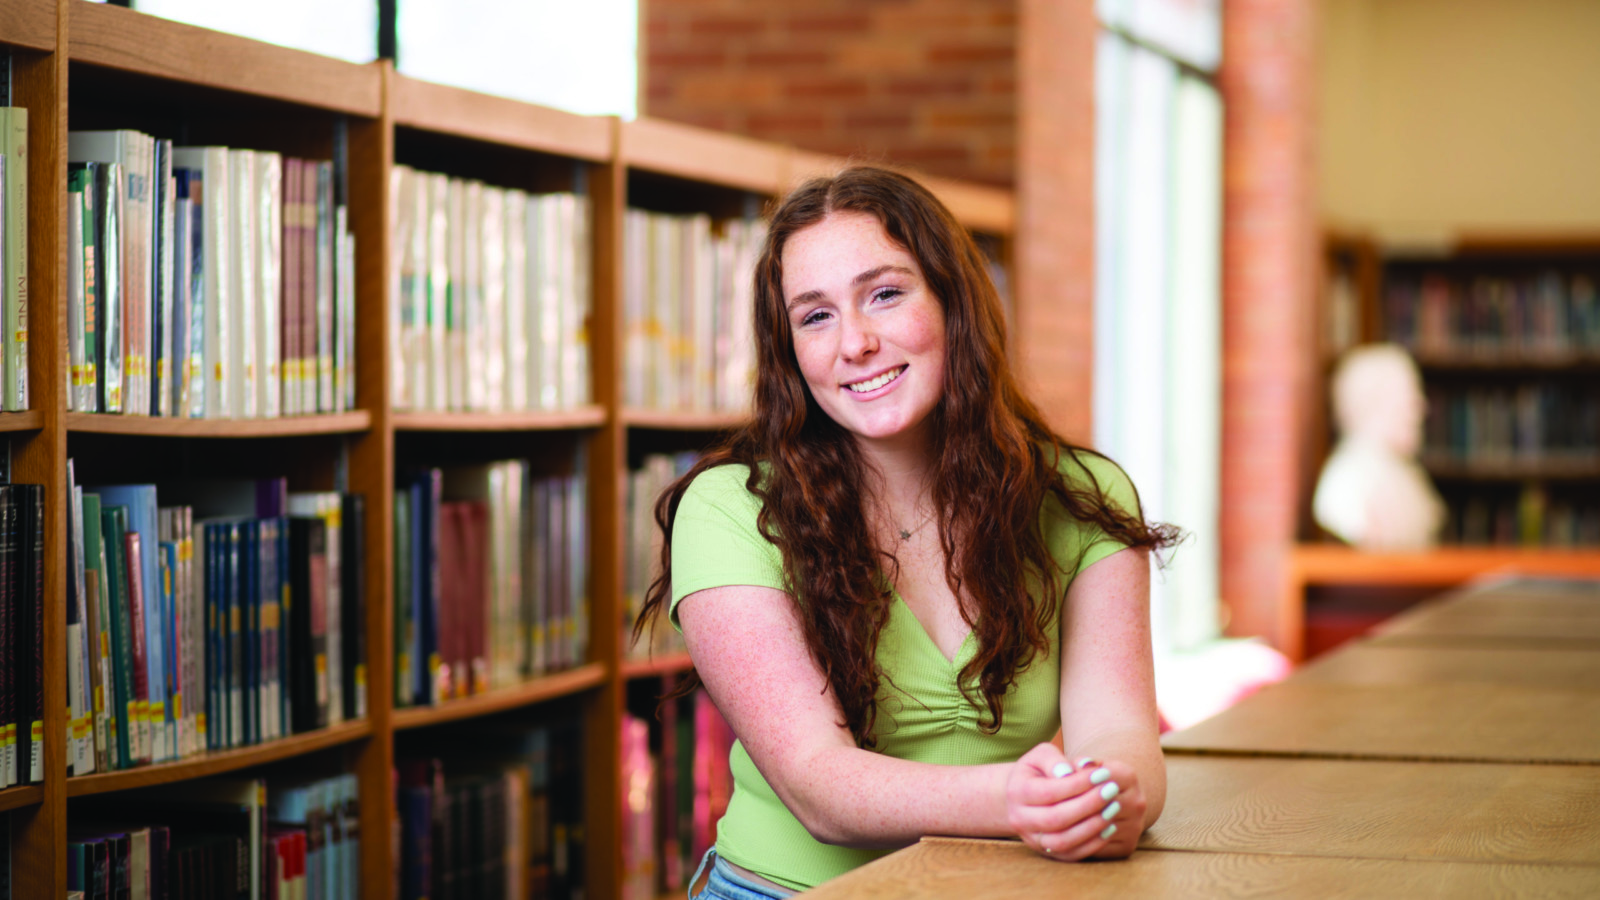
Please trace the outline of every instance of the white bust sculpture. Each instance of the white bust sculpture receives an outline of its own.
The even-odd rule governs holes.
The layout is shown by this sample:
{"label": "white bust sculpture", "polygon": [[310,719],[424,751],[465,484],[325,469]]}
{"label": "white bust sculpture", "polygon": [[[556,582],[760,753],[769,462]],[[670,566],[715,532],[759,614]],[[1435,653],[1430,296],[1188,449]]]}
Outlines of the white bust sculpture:
{"label": "white bust sculpture", "polygon": [[1352,349],[1340,362],[1333,379],[1332,398],[1341,437],[1320,475],[1313,501],[1314,517],[1324,529],[1345,541],[1366,550],[1391,551],[1423,549],[1435,545],[1444,517],[1444,506],[1428,476],[1415,459],[1421,445],[1425,402],[1416,365],[1403,348],[1393,344],[1372,344]]}

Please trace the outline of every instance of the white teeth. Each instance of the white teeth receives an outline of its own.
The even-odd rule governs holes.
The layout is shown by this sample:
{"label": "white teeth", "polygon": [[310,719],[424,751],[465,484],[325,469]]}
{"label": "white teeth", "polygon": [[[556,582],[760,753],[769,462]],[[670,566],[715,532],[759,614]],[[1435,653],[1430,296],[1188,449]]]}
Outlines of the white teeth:
{"label": "white teeth", "polygon": [[859,393],[869,392],[877,389],[896,379],[906,368],[903,366],[884,373],[870,380],[846,385],[851,391]]}

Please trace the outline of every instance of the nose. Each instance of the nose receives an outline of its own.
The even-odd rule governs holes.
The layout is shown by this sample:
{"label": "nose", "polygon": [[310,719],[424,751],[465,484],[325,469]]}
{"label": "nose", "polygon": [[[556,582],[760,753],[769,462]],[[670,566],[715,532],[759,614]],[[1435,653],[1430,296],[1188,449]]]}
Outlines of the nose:
{"label": "nose", "polygon": [[876,352],[879,346],[879,339],[869,320],[858,312],[852,310],[841,314],[841,355],[849,361],[867,357]]}

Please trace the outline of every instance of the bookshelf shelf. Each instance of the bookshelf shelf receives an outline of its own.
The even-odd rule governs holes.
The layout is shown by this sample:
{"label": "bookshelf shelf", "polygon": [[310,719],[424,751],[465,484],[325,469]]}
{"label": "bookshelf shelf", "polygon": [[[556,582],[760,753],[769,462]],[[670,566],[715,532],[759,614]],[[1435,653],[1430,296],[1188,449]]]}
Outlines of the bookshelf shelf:
{"label": "bookshelf shelf", "polygon": [[1446,373],[1487,373],[1500,374],[1566,372],[1600,372],[1600,355],[1576,353],[1559,353],[1523,354],[1512,353],[1478,354],[1439,354],[1419,353],[1416,358],[1419,365],[1424,371]]}
{"label": "bookshelf shelf", "polygon": [[250,438],[305,436],[365,432],[371,428],[372,415],[366,410],[356,410],[344,413],[309,416],[293,416],[263,419],[187,419],[90,413],[66,413],[66,421],[69,432],[171,437]]}
{"label": "bookshelf shelf", "polygon": [[46,51],[53,50],[56,42],[56,3],[43,0],[15,0],[0,6],[0,43]]}
{"label": "bookshelf shelf", "polygon": [[645,659],[626,660],[622,665],[622,676],[629,680],[681,673],[693,668],[692,660],[687,652],[682,652]]}
{"label": "bookshelf shelf", "polygon": [[41,410],[30,410],[14,413],[0,413],[0,432],[13,432],[37,430],[43,427],[44,415]]}
{"label": "bookshelf shelf", "polygon": [[622,421],[629,428],[681,431],[718,431],[729,430],[742,424],[746,418],[745,414],[714,411],[675,410],[658,410],[630,408],[622,410]]}
{"label": "bookshelf shelf", "polygon": [[307,107],[377,118],[382,108],[381,68],[377,65],[360,65],[179,23],[104,4],[72,2],[66,5],[69,15],[68,54],[73,61],[242,94],[276,99]]}
{"label": "bookshelf shelf", "polygon": [[396,412],[391,417],[396,431],[409,432],[433,431],[438,432],[464,431],[487,432],[546,431],[597,428],[606,422],[606,410],[599,406],[586,406],[570,410],[492,413],[422,412]]}
{"label": "bookshelf shelf", "polygon": [[21,785],[0,791],[0,812],[5,812],[11,810],[40,804],[43,800],[44,790],[42,786],[36,785]]}
{"label": "bookshelf shelf", "polygon": [[605,667],[599,663],[591,663],[573,669],[537,678],[520,685],[449,702],[436,707],[407,708],[394,710],[391,721],[395,730],[419,728],[510,710],[567,696],[600,687],[606,680]]}
{"label": "bookshelf shelf", "polygon": [[170,783],[262,765],[353,742],[371,736],[373,731],[371,723],[366,720],[346,723],[258,745],[210,753],[174,762],[104,773],[97,773],[67,779],[67,797],[77,797]]}
{"label": "bookshelf shelf", "polygon": [[1477,461],[1442,458],[1424,458],[1424,466],[1435,479],[1474,481],[1564,481],[1600,479],[1600,459],[1580,459],[1572,460],[1558,459],[1500,460]]}
{"label": "bookshelf shelf", "polygon": [[785,191],[790,166],[785,149],[776,145],[660,120],[642,118],[621,123],[617,152],[620,162],[627,167],[774,196]]}
{"label": "bookshelf shelf", "polygon": [[584,116],[504,98],[395,75],[392,102],[396,125],[595,162],[609,158],[614,140],[612,123],[609,119]]}

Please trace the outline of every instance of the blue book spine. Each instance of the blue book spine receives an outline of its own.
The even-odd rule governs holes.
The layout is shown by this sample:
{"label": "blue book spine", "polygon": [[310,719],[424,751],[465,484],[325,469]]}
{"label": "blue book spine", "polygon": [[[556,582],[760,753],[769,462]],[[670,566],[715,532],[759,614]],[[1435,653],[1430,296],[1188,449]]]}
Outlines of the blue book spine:
{"label": "blue book spine", "polygon": [[[129,528],[140,535],[140,562],[144,596],[147,604],[159,604],[160,590],[160,567],[158,559],[159,536],[156,488],[153,484],[101,486],[95,490],[102,498],[102,506],[127,505]],[[144,618],[146,653],[147,684],[154,694],[157,687],[166,683],[162,616],[147,614]],[[167,746],[165,728],[151,728],[155,746],[151,748],[152,760],[158,762],[168,759],[172,749]],[[162,716],[151,723],[165,722],[167,711],[163,702]]]}
{"label": "blue book spine", "polygon": [[261,661],[259,694],[261,699],[262,732],[264,739],[275,739],[283,736],[278,727],[278,715],[280,708],[278,693],[278,656],[281,600],[278,588],[277,546],[278,520],[273,518],[259,520],[258,573],[260,611],[259,653]]}
{"label": "blue book spine", "polygon": [[292,702],[291,629],[289,625],[291,596],[289,569],[290,562],[289,543],[289,529],[285,518],[280,516],[275,519],[276,527],[276,594],[279,599],[278,621],[279,625],[277,634],[278,646],[276,673],[279,710],[278,732],[281,737],[290,734],[293,713]]}
{"label": "blue book spine", "polygon": [[239,584],[239,597],[241,608],[241,632],[240,639],[242,655],[241,689],[242,695],[242,740],[247,745],[260,743],[260,708],[258,686],[260,665],[258,636],[260,629],[257,567],[258,563],[259,529],[257,521],[244,521],[240,523]]}
{"label": "blue book spine", "polygon": [[239,594],[240,552],[240,530],[237,523],[229,523],[222,526],[224,539],[225,569],[223,606],[225,610],[224,620],[228,629],[225,647],[228,722],[227,747],[237,747],[243,743],[243,725],[242,618]]}
{"label": "blue book spine", "polygon": [[204,630],[206,645],[204,680],[206,711],[206,744],[208,750],[219,750],[222,745],[220,737],[224,717],[219,675],[221,662],[219,597],[220,559],[219,550],[220,542],[218,530],[214,524],[204,522],[201,526],[204,584],[202,601],[205,615]]}

